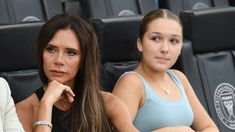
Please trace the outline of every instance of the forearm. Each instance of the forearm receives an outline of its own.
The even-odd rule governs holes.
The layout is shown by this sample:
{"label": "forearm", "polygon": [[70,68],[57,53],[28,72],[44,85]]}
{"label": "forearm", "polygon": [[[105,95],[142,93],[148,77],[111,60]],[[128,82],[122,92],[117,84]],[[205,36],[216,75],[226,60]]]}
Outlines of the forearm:
{"label": "forearm", "polygon": [[213,126],[206,128],[202,130],[196,130],[196,132],[219,132],[219,130],[216,126]]}
{"label": "forearm", "polygon": [[139,132],[139,130],[134,127],[135,126],[131,124],[129,125],[122,125],[124,126],[117,130],[120,132]]}
{"label": "forearm", "polygon": [[[52,110],[52,106],[54,105],[48,103],[45,101],[40,101],[39,106],[37,118],[36,122],[37,121],[46,121],[51,123]],[[35,127],[34,132],[51,132],[51,128],[49,126],[45,125],[38,125],[36,126]]]}
{"label": "forearm", "polygon": [[163,128],[158,129],[156,130],[151,131],[153,132],[177,132],[177,128],[175,127],[165,127]]}
{"label": "forearm", "polygon": [[191,128],[192,127],[186,126],[177,126],[175,127],[166,127],[158,129],[157,129],[151,132],[194,132],[196,131]]}

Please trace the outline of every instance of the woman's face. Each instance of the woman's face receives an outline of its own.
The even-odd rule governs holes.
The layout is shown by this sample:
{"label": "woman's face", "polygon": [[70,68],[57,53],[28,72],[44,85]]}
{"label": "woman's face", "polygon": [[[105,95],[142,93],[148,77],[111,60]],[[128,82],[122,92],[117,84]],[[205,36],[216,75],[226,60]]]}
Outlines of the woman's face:
{"label": "woman's face", "polygon": [[161,71],[166,70],[174,65],[181,51],[182,45],[182,29],[179,23],[171,19],[163,18],[158,18],[160,19],[156,19],[149,23],[147,30],[143,37],[142,41],[138,39],[137,43],[138,49],[142,54],[142,63],[146,66],[150,67],[152,70],[157,71]]}
{"label": "woman's face", "polygon": [[57,31],[53,37],[49,42],[45,48],[43,52],[43,66],[45,74],[47,77],[49,81],[51,81],[55,80],[61,83],[68,85],[72,87],[77,73],[79,69],[79,65],[81,60],[81,56],[80,43],[73,30],[69,29],[62,29]]}

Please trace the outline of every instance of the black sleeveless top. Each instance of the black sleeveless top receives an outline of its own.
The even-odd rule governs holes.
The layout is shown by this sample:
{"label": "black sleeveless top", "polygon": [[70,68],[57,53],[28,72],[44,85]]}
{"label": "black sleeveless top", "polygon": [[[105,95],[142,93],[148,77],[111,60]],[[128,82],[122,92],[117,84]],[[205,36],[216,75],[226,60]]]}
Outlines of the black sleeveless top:
{"label": "black sleeveless top", "polygon": [[[70,132],[68,123],[69,122],[67,118],[63,118],[65,117],[65,113],[67,113],[59,109],[54,106],[53,105],[52,112],[52,126],[53,124],[52,132]],[[39,100],[41,100],[44,94],[44,91],[42,86],[40,89],[39,87],[39,89],[35,91],[35,93],[37,96]]]}

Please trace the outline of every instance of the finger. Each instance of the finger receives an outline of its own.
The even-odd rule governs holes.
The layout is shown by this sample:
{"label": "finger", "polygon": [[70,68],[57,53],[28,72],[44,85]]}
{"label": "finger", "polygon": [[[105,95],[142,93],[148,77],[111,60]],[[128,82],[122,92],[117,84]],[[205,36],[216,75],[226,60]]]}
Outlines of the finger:
{"label": "finger", "polygon": [[69,86],[65,86],[64,91],[66,91],[68,93],[73,97],[75,96],[74,92],[72,90]]}
{"label": "finger", "polygon": [[66,95],[68,100],[70,101],[68,102],[73,102],[74,100],[74,98],[73,98],[75,95],[71,88],[68,86],[66,87],[65,88],[65,95]]}
{"label": "finger", "polygon": [[70,103],[72,103],[74,101],[74,97],[71,95],[69,95],[71,94],[67,92],[65,93],[67,98]]}
{"label": "finger", "polygon": [[61,84],[55,80],[54,80],[52,81],[48,84],[48,87],[52,86],[56,86]]}
{"label": "finger", "polygon": [[67,95],[65,93],[63,94],[59,97],[59,101],[60,100],[67,98]]}

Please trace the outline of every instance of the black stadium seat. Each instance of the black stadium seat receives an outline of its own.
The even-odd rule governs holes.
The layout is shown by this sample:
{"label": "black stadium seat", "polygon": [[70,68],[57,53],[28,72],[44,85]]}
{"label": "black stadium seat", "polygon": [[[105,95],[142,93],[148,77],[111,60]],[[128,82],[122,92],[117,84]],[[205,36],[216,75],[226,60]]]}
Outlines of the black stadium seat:
{"label": "black stadium seat", "polygon": [[205,94],[205,100],[200,100],[205,102],[203,103],[208,105],[208,111],[213,120],[216,122],[221,132],[235,132],[235,64],[235,20],[235,8],[229,7],[231,8],[219,8],[207,9],[195,11],[186,11],[181,14],[180,17],[183,23],[184,33],[185,39],[189,41],[189,42],[185,44],[179,60],[181,64],[183,71],[189,79],[199,98]]}
{"label": "black stadium seat", "polygon": [[69,1],[64,1],[62,2],[64,11],[65,12],[69,14],[76,15],[81,15],[81,11],[82,9],[81,8],[80,1],[76,0],[67,0]]}
{"label": "black stadium seat", "polygon": [[7,23],[11,22],[10,13],[9,15],[8,9],[6,5],[7,1],[5,0],[0,0],[0,25],[5,24],[9,24]]}
{"label": "black stadium seat", "polygon": [[61,0],[43,0],[41,1],[43,9],[45,16],[44,15],[46,21],[47,20],[48,20],[54,16],[58,14],[64,13],[63,12],[63,10]]}
{"label": "black stadium seat", "polygon": [[33,93],[33,91],[40,87],[42,84],[38,75],[37,67],[36,48],[37,39],[39,31],[43,23],[29,23],[25,24],[9,25],[4,26],[0,26],[0,58],[1,62],[0,67],[0,76],[6,79],[10,86],[12,93],[13,98],[16,103],[24,99]]}
{"label": "black stadium seat", "polygon": [[138,34],[138,29],[142,16],[133,16],[131,17],[118,17],[99,19],[91,19],[91,23],[92,23],[96,31],[98,38],[100,46],[102,66],[102,71],[103,79],[101,80],[104,88],[108,91],[112,91],[113,88],[117,80],[120,76],[122,74],[127,71],[134,70],[139,63],[139,54],[136,46],[136,42]]}
{"label": "black stadium seat", "polygon": [[197,66],[197,62],[192,50],[192,42],[188,40],[184,40],[183,49],[182,47],[181,55],[178,59],[176,63],[173,68],[182,71],[187,76],[190,83],[194,89],[195,92],[200,101],[208,113],[209,113],[208,104],[205,96],[206,96],[204,92],[203,86],[201,82],[201,78],[199,72],[198,72],[199,70]]}
{"label": "black stadium seat", "polygon": [[207,8],[216,7],[228,7],[229,5],[229,4],[228,0],[159,0],[159,5],[161,8],[165,8],[170,10],[179,16],[180,12],[188,10],[198,10]]}
{"label": "black stadium seat", "polygon": [[81,5],[83,9],[83,14],[88,18],[103,18],[111,16],[124,16],[135,15],[144,14],[153,9],[158,8],[158,4],[155,3],[156,0],[80,0]]}
{"label": "black stadium seat", "polygon": [[57,14],[63,13],[62,4],[60,0],[0,0],[0,25],[7,24],[11,24],[27,22],[38,21],[45,21],[49,19],[53,16]]}

